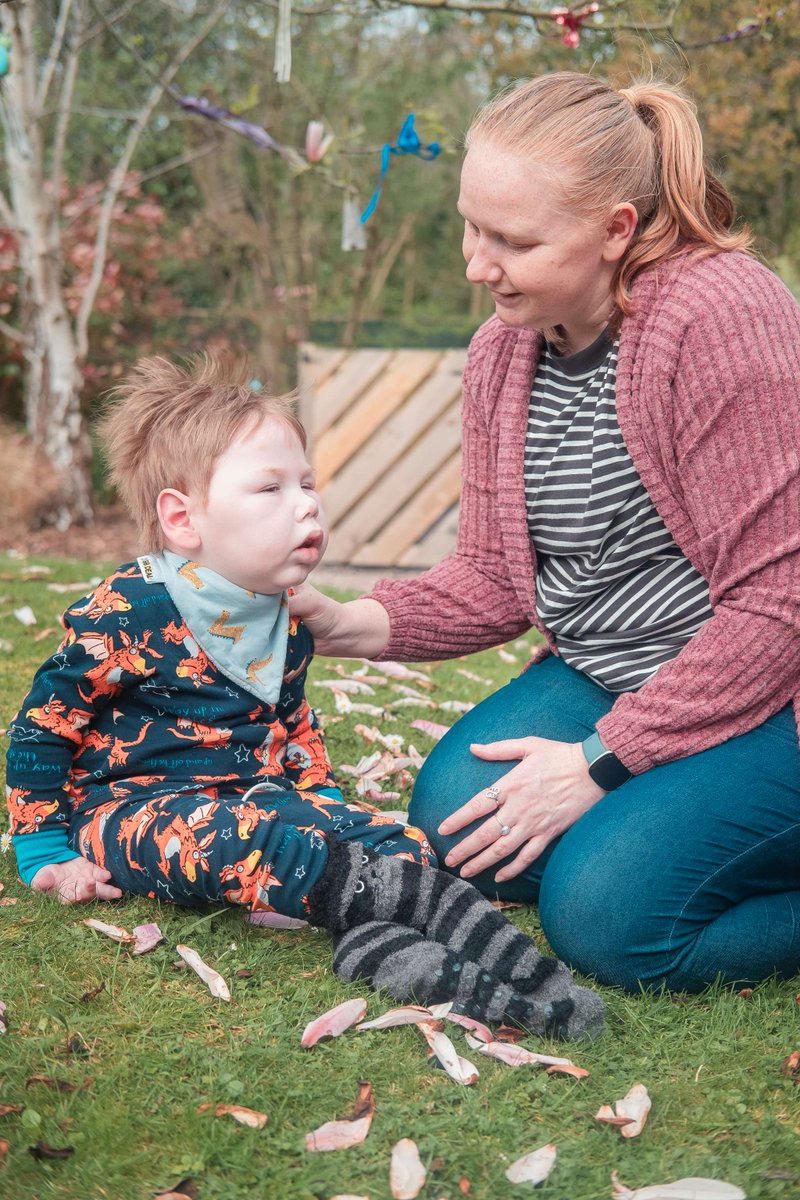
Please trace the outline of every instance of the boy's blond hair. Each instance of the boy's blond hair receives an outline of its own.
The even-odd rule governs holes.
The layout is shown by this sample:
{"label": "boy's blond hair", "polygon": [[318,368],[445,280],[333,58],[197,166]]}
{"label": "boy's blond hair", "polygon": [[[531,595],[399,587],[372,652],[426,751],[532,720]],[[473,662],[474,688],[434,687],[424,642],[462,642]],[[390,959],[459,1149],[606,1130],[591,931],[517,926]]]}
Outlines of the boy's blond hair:
{"label": "boy's blond hair", "polygon": [[107,461],[109,476],[141,532],[148,549],[163,550],[164,538],[156,508],[158,495],[166,487],[207,498],[214,464],[246,426],[269,416],[293,429],[305,450],[307,434],[293,411],[293,397],[261,394],[249,385],[250,374],[247,363],[205,353],[187,358],[181,366],[162,357],[143,358],[110,397],[98,428]]}

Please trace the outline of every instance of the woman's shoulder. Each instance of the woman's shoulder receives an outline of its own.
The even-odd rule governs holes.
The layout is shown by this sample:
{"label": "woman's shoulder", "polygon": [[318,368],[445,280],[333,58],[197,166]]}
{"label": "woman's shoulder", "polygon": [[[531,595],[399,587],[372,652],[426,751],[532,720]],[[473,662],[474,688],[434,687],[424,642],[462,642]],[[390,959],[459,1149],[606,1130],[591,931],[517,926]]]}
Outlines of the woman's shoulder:
{"label": "woman's shoulder", "polygon": [[757,310],[772,311],[776,309],[797,316],[798,305],[791,292],[775,273],[756,257],[736,250],[709,255],[685,253],[643,271],[634,283],[633,298],[642,316],[654,310],[668,309],[677,317],[683,314],[683,323],[696,320],[704,314],[716,321],[723,319],[726,311]]}

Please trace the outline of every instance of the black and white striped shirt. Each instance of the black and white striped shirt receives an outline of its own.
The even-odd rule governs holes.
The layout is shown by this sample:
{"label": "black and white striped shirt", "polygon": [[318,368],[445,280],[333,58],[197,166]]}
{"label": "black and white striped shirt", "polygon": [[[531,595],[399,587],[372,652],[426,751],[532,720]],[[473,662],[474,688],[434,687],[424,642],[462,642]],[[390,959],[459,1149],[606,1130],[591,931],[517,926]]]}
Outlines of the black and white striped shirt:
{"label": "black and white striped shirt", "polygon": [[595,343],[574,355],[559,356],[546,344],[535,378],[530,402],[525,454],[525,486],[528,526],[538,559],[537,610],[566,661],[612,692],[636,690],[666,661],[674,657],[712,614],[707,582],[679,550],[656,510],[632,462],[617,422],[615,393],[617,348],[605,333]]}

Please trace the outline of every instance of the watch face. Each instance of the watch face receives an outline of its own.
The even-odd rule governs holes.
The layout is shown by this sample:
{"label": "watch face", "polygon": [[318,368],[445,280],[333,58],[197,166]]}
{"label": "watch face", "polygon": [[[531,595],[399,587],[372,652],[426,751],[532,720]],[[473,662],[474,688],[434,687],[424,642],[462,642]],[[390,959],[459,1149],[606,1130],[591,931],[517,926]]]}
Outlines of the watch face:
{"label": "watch face", "polygon": [[612,751],[606,751],[589,765],[589,775],[598,785],[607,791],[613,790],[631,778],[631,774]]}

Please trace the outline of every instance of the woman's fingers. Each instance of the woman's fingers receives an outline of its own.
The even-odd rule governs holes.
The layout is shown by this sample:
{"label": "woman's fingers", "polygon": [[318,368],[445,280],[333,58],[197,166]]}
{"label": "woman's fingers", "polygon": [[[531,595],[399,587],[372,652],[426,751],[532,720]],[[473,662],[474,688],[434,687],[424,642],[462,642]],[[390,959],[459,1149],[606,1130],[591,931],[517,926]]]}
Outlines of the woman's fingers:
{"label": "woman's fingers", "polygon": [[495,811],[498,806],[498,799],[490,795],[488,789],[484,789],[473,797],[464,805],[446,818],[439,827],[438,832],[445,836],[452,834],[479,819]]}
{"label": "woman's fingers", "polygon": [[528,738],[521,739],[509,739],[482,744],[474,743],[470,745],[470,750],[475,756],[488,761],[508,761],[516,759],[521,759],[530,752],[532,739]]}
{"label": "woman's fingers", "polygon": [[524,842],[520,851],[514,859],[499,870],[495,876],[496,882],[500,883],[516,877],[533,864],[547,846],[547,840],[536,836]]}

